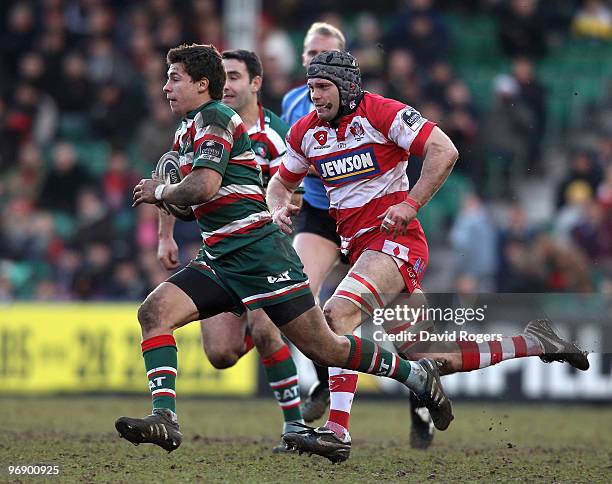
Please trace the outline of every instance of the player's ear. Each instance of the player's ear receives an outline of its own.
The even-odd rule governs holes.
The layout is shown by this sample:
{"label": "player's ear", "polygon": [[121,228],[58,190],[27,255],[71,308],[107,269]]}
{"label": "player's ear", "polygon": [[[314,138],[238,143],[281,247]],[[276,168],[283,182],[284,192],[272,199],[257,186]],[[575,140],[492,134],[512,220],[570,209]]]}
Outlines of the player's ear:
{"label": "player's ear", "polygon": [[198,93],[200,93],[200,94],[204,92],[208,89],[209,85],[209,81],[208,78],[203,78],[198,81]]}
{"label": "player's ear", "polygon": [[253,92],[257,92],[261,89],[262,83],[262,77],[260,76],[256,76],[252,79],[251,84]]}

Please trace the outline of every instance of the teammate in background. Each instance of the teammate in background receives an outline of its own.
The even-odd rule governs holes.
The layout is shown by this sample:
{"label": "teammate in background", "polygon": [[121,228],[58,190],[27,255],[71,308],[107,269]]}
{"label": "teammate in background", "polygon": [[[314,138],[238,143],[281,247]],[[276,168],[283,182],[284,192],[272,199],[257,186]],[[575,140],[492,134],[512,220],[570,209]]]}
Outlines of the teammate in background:
{"label": "teammate in background", "polygon": [[[340,260],[340,239],[336,230],[336,223],[329,213],[329,201],[321,179],[312,167],[304,180],[304,200],[299,214],[296,218],[293,244],[304,265],[304,269],[309,278],[313,293],[318,298],[323,283],[333,268]],[[328,369],[315,364],[318,380],[310,390],[309,395],[303,406],[303,415],[306,422],[311,422],[323,416],[330,401],[329,382],[335,391],[331,393],[331,409],[328,423],[342,425],[348,428],[348,417],[352,403],[352,398],[346,400],[345,395],[354,393],[357,382],[357,373],[334,369],[328,375]],[[324,51],[345,51],[345,38],[342,32],[332,25],[316,21],[309,29],[305,37],[302,57],[303,65],[306,69],[313,57]],[[410,397],[411,417],[410,445],[415,448],[427,448],[432,443],[434,428],[428,413],[412,393]],[[283,99],[281,117],[291,127],[298,119],[314,110],[308,87],[306,84],[288,92]]]}
{"label": "teammate in background", "polygon": [[157,179],[143,179],[134,187],[133,206],[164,203],[192,207],[204,240],[200,252],[187,266],[154,289],[140,306],[138,316],[143,338],[141,346],[153,402],[153,414],[143,418],[119,417],[114,424],[120,435],[135,444],[152,443],[170,452],[179,447],[182,440],[176,413],[176,380],[178,364],[177,346],[172,332],[188,323],[228,312],[241,313],[246,309],[253,311],[261,308],[288,339],[309,358],[324,365],[344,367],[395,379],[416,393],[425,401],[437,428],[445,430],[453,419],[451,404],[440,383],[437,366],[429,358],[418,362],[406,361],[368,340],[351,335],[337,336],[331,331],[315,301],[301,263],[288,238],[274,222],[265,202],[260,170],[252,150],[246,128],[239,115],[221,102],[226,77],[221,56],[213,46],[192,44],[171,49],[167,54],[168,79],[163,88],[172,110],[183,118],[175,134],[174,148],[178,151],[183,179],[174,185]]}
{"label": "teammate in background", "polygon": [[[220,369],[231,367],[251,348],[251,343],[256,347],[260,355],[270,387],[283,413],[284,423],[281,435],[288,432],[302,430],[303,420],[301,415],[298,376],[296,366],[288,347],[281,337],[280,332],[262,309],[239,315],[226,313],[201,321],[201,329],[204,351],[213,366]],[[247,130],[255,156],[263,175],[264,185],[277,168],[281,157],[286,151],[284,139],[289,127],[274,114],[257,103],[263,79],[263,69],[259,59],[255,53],[243,50],[227,51],[222,54],[226,77],[222,100],[239,114]],[[174,217],[167,215],[160,210],[160,233],[158,249],[158,257],[165,268],[169,270],[175,269],[179,266],[178,247],[173,238]],[[272,450],[279,453],[287,451],[287,447],[282,442]],[[247,187],[247,191],[259,193],[259,187]],[[248,327],[247,344],[243,341]]]}
{"label": "teammate in background", "polygon": [[[342,242],[342,248],[349,258],[351,269],[324,307],[324,313],[331,327],[339,334],[349,334],[377,309],[382,309],[404,292],[410,293],[409,302],[420,308],[425,304],[420,282],[428,260],[428,249],[424,233],[416,217],[418,210],[430,200],[447,178],[458,156],[456,148],[445,134],[413,108],[397,101],[362,91],[359,67],[355,58],[346,52],[332,51],[321,53],[312,59],[307,72],[308,85],[316,111],[303,117],[291,127],[287,139],[287,153],[277,173],[269,183],[267,197],[275,221],[287,234],[292,232],[290,216],[298,210],[290,204],[291,194],[313,165],[322,177]],[[523,334],[504,338],[495,344],[464,342],[427,343],[403,339],[395,345],[398,352],[411,360],[425,355],[436,360],[444,374],[483,368],[511,358],[539,356],[546,361],[566,361],[578,369],[587,370],[589,365],[586,354],[574,345],[561,339],[545,319],[529,322]],[[298,450],[319,454],[338,462],[349,457],[351,442],[347,427],[328,421],[327,426],[284,435],[285,442]],[[406,166],[410,151],[425,158],[420,178],[409,192]],[[418,324],[424,331],[430,321],[414,322],[395,322],[394,327],[385,327],[388,333],[398,333]]]}

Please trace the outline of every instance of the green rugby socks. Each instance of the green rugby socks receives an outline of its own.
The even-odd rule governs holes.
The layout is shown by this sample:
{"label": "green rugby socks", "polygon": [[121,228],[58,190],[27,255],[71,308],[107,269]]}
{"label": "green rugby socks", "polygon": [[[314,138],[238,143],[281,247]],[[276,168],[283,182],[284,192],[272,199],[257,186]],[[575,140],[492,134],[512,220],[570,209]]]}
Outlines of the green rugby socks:
{"label": "green rugby socks", "polygon": [[347,363],[347,368],[365,373],[388,377],[403,383],[417,394],[421,393],[425,390],[425,386],[427,379],[427,374],[418,363],[405,360],[386,350],[369,340],[360,338],[353,335],[345,335],[351,345],[349,356]]}
{"label": "green rugby socks", "polygon": [[279,350],[268,356],[261,358],[269,384],[278,403],[283,413],[284,419],[284,428],[283,433],[302,430],[293,424],[296,422],[304,424],[300,408],[301,399],[299,391],[297,369],[289,349],[288,345],[283,345]]}
{"label": "green rugby socks", "polygon": [[177,351],[176,342],[172,334],[166,334],[153,337],[142,341],[141,346],[145,363],[146,370],[153,402],[153,409],[162,408],[168,409],[175,413],[176,409],[176,401]]}

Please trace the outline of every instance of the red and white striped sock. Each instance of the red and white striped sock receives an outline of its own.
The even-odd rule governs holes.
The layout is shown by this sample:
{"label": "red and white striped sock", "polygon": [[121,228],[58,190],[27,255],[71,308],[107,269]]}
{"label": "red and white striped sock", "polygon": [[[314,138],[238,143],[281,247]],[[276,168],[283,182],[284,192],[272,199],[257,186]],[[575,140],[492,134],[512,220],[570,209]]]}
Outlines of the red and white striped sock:
{"label": "red and white striped sock", "polygon": [[543,354],[543,349],[540,343],[534,338],[528,335],[519,335],[512,337],[502,337],[501,341],[494,341],[479,343],[468,341],[459,341],[458,344],[460,348],[462,356],[462,369],[459,371],[469,371],[494,365],[502,361],[511,359],[535,356],[539,356]]}
{"label": "red and white striped sock", "polygon": [[342,440],[346,442],[350,440],[349,430],[348,432],[351,408],[358,381],[358,372],[339,368],[329,368],[330,409],[329,415],[325,427],[331,429]]}

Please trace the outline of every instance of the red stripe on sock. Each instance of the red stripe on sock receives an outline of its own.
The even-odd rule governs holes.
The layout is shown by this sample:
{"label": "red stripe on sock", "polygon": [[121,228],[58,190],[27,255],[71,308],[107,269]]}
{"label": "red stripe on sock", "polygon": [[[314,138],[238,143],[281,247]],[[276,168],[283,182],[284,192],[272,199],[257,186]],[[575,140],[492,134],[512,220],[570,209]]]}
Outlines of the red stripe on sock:
{"label": "red stripe on sock", "polygon": [[380,308],[384,308],[384,304],[381,298],[376,290],[372,284],[371,284],[365,279],[357,274],[353,272],[349,272],[348,276],[354,278],[368,288],[372,294],[373,294]]}
{"label": "red stripe on sock", "polygon": [[286,344],[274,353],[266,357],[261,358],[262,362],[265,367],[269,367],[275,365],[284,361],[291,358],[291,353],[288,346]]}
{"label": "red stripe on sock", "polygon": [[480,365],[480,356],[478,344],[476,342],[468,341],[459,341],[458,344],[461,350],[462,358],[462,371],[469,371],[478,369]]}
{"label": "red stripe on sock", "polygon": [[350,299],[354,301],[365,308],[366,311],[371,314],[373,313],[373,309],[370,305],[366,303],[364,299],[357,295],[353,293],[343,290],[337,290],[335,294],[338,296],[343,296]]}
{"label": "red stripe on sock", "polygon": [[173,376],[177,376],[177,373],[173,371],[169,370],[161,370],[152,373],[148,375],[148,378],[151,378],[158,375],[163,374],[168,374]]}
{"label": "red stripe on sock", "polygon": [[301,401],[299,401],[294,404],[287,406],[285,406],[281,404],[280,405],[283,411],[284,410],[291,409],[299,406],[300,404],[301,406]]}
{"label": "red stripe on sock", "polygon": [[500,341],[491,341],[488,342],[491,353],[491,365],[497,364],[502,361],[503,353],[502,349],[502,345]]}
{"label": "red stripe on sock", "polygon": [[143,353],[147,351],[161,347],[168,346],[172,346],[176,347],[176,342],[172,334],[165,334],[152,337],[142,341],[141,348]]}
{"label": "red stripe on sock", "polygon": [[357,370],[359,366],[361,359],[361,341],[359,337],[353,336],[355,343],[354,351],[352,356],[348,362],[349,369]]}
{"label": "red stripe on sock", "polygon": [[348,430],[350,415],[349,413],[343,411],[331,409],[328,418],[328,422],[332,422],[337,424]]}
{"label": "red stripe on sock", "polygon": [[176,397],[174,394],[167,392],[160,392],[153,395],[151,396],[154,398],[158,397],[167,396],[176,399]]}
{"label": "red stripe on sock", "polygon": [[514,344],[515,350],[515,356],[516,358],[525,357],[527,354],[527,346],[525,341],[523,337],[521,336],[513,336],[512,339]]}

